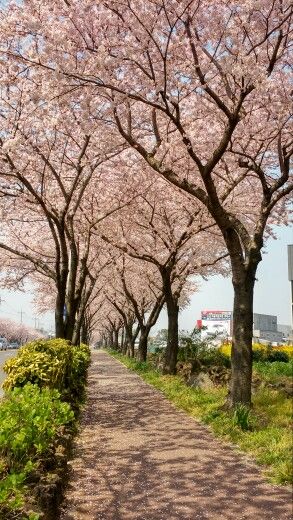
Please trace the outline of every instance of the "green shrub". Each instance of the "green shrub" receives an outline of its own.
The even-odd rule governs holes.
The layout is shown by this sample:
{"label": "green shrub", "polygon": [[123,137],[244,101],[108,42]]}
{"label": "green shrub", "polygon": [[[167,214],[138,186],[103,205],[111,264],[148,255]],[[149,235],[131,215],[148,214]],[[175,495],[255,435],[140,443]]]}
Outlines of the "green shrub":
{"label": "green shrub", "polygon": [[69,404],[61,401],[59,392],[55,389],[45,388],[41,389],[36,385],[29,383],[22,388],[17,388],[7,393],[0,406],[0,455],[5,458],[10,468],[18,469],[20,463],[21,467],[30,460],[34,460],[47,452],[52,441],[56,437],[59,427],[74,421],[74,415]]}
{"label": "green shrub", "polygon": [[83,344],[78,345],[80,346],[76,346],[72,347],[73,361],[73,365],[72,376],[75,377],[83,377],[85,374],[90,362],[90,350],[88,346]]}
{"label": "green shrub", "polygon": [[87,369],[90,361],[90,349],[87,345],[71,346],[68,341],[60,339],[45,340],[41,339],[24,345],[18,352],[16,357],[7,361],[4,365],[4,369],[8,375],[3,385],[6,392],[5,396],[0,403],[0,518],[19,518],[33,520],[39,518],[39,513],[23,514],[23,505],[26,501],[28,477],[37,466],[42,466],[42,460],[54,458],[54,447],[58,441],[64,426],[69,426],[73,423],[75,416],[73,409],[78,410],[78,406],[84,393]]}
{"label": "green shrub", "polygon": [[278,362],[280,361],[271,362],[265,361],[255,362],[253,366],[255,371],[262,375],[265,379],[272,380],[278,379],[281,375],[281,377],[292,377],[293,373],[293,358],[287,362]]}
{"label": "green shrub", "polygon": [[72,348],[67,341],[58,339],[48,340],[41,339],[24,345],[19,351],[17,357],[7,360],[3,368],[8,375],[3,385],[5,390],[23,386],[29,382],[36,384],[41,387],[46,386],[52,388],[56,388],[61,391],[67,385],[68,371],[72,362]]}
{"label": "green shrub", "polygon": [[288,363],[289,361],[289,357],[287,353],[282,351],[275,350],[269,349],[267,356],[267,361],[272,362],[281,362]]}
{"label": "green shrub", "polygon": [[284,351],[275,349],[273,347],[265,346],[263,348],[255,349],[254,348],[252,352],[253,354],[253,361],[260,362],[258,361],[267,362],[283,362],[288,363],[290,358],[288,354]]}
{"label": "green shrub", "polygon": [[65,374],[65,367],[59,359],[55,357],[55,358],[43,352],[33,352],[23,350],[20,355],[7,361],[4,366],[4,370],[8,375],[3,384],[4,390],[9,390],[15,387],[21,387],[29,383],[36,384],[41,387],[48,386],[48,387],[61,389]]}
{"label": "green shrub", "polygon": [[213,341],[217,338],[216,334],[203,340],[201,338],[201,331],[196,329],[191,333],[180,331],[179,338],[180,347],[178,351],[178,361],[186,362],[197,359],[202,364],[206,366],[224,366],[228,368],[231,366],[230,356],[224,353],[217,347],[213,346]]}
{"label": "green shrub", "polygon": [[252,351],[253,361],[257,361],[255,362],[262,361],[266,361],[267,359],[267,349],[265,348],[261,348],[263,349],[253,349]]}
{"label": "green shrub", "polygon": [[250,410],[247,406],[239,404],[235,409],[233,415],[233,423],[234,425],[239,427],[243,430],[249,430],[251,429],[250,420]]}
{"label": "green shrub", "polygon": [[61,401],[59,392],[55,389],[43,388],[43,389],[29,383],[21,388],[16,388],[11,391],[7,392],[0,404],[0,514],[8,515],[8,511],[19,511],[24,502],[24,494],[26,490],[26,480],[33,470],[37,468],[41,460],[54,450],[54,445],[61,434],[61,428],[73,423],[74,415],[70,405]]}
{"label": "green shrub", "polygon": [[162,347],[155,347],[154,352],[154,354],[161,354],[163,353],[165,349]]}
{"label": "green shrub", "polygon": [[224,354],[217,348],[210,348],[207,350],[203,351],[199,353],[198,358],[201,363],[206,366],[223,366],[229,368],[230,368],[231,364],[230,358]]}
{"label": "green shrub", "polygon": [[41,339],[24,345],[19,351],[17,357],[7,360],[3,368],[8,375],[3,384],[3,387],[6,391],[16,387],[21,387],[28,383],[36,384],[41,387],[57,388],[60,392],[67,391],[77,391],[83,386],[87,368],[90,360],[90,351],[87,345],[71,346],[68,341],[61,339],[55,339],[49,340]]}
{"label": "green shrub", "polygon": [[70,372],[69,383],[70,391],[78,394],[84,388],[87,369],[90,363],[90,350],[88,346],[81,344],[82,345],[72,347],[72,360]]}

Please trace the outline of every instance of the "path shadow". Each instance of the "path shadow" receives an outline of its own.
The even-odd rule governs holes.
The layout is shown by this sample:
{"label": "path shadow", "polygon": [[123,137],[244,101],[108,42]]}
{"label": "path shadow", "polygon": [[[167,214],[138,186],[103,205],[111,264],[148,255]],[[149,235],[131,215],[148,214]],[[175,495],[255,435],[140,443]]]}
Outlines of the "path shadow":
{"label": "path shadow", "polygon": [[265,483],[257,467],[240,456],[230,447],[213,438],[208,429],[171,405],[165,398],[107,354],[99,352],[93,358],[99,362],[91,367],[88,402],[82,421],[82,432],[77,442],[70,483],[63,509],[61,520],[209,520],[213,519],[262,520],[286,520],[291,518],[291,498],[289,490]]}

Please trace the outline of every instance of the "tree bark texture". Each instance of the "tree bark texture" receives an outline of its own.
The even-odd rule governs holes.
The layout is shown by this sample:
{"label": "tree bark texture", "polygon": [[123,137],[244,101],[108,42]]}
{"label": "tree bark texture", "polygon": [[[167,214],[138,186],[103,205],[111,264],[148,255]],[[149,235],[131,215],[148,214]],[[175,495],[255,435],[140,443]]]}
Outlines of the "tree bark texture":
{"label": "tree bark texture", "polygon": [[63,299],[58,293],[57,296],[55,306],[55,334],[56,338],[60,338],[64,339],[65,337],[64,317],[64,313],[65,297]]}
{"label": "tree bark texture", "polygon": [[250,406],[251,402],[252,359],[253,316],[253,304],[254,278],[248,277],[241,283],[234,282],[233,328],[231,362],[232,368],[230,392],[231,392],[230,398],[232,407],[236,406],[240,403]]}
{"label": "tree bark texture", "polygon": [[179,307],[176,299],[166,297],[166,302],[168,318],[168,329],[167,344],[164,358],[163,371],[164,374],[175,374],[176,370],[178,350],[178,325]]}
{"label": "tree bark texture", "polygon": [[141,327],[140,334],[139,344],[138,349],[138,361],[145,362],[147,358],[148,337],[149,336],[150,328],[148,327]]}
{"label": "tree bark texture", "polygon": [[234,296],[231,362],[232,371],[231,375],[230,394],[228,397],[228,405],[234,408],[239,404],[243,404],[247,406],[251,406],[252,359],[253,316],[253,308],[255,277],[258,265],[261,260],[260,248],[255,248],[250,250],[246,258],[240,258],[240,255],[231,254],[231,262],[233,277]]}
{"label": "tree bark texture", "polygon": [[167,344],[164,358],[163,371],[164,374],[176,374],[176,369],[178,350],[178,317],[179,313],[178,298],[173,294],[171,278],[171,268],[162,268],[161,273],[163,285],[165,301],[167,309],[168,321],[168,329]]}

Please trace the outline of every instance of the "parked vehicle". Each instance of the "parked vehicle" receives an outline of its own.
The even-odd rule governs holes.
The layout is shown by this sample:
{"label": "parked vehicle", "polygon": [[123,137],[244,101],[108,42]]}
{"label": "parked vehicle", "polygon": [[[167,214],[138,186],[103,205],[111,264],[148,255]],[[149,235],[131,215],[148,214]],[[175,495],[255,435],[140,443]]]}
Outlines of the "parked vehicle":
{"label": "parked vehicle", "polygon": [[20,346],[18,342],[11,342],[8,346],[9,349],[18,349]]}
{"label": "parked vehicle", "polygon": [[0,349],[1,351],[6,350],[7,350],[7,347],[8,343],[6,338],[2,337],[0,337]]}

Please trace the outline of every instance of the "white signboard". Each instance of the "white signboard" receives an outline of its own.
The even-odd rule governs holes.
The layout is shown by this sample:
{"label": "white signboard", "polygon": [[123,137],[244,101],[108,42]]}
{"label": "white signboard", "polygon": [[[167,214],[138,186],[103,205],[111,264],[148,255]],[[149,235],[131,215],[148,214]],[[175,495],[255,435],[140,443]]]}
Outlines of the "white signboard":
{"label": "white signboard", "polygon": [[201,311],[201,326],[205,328],[202,332],[202,337],[213,336],[217,333],[221,339],[231,336],[231,329],[232,311],[212,311]]}

